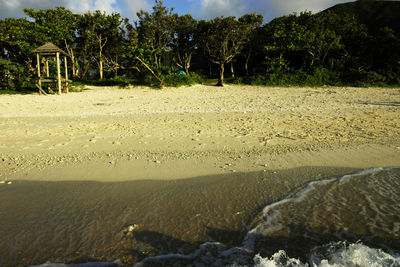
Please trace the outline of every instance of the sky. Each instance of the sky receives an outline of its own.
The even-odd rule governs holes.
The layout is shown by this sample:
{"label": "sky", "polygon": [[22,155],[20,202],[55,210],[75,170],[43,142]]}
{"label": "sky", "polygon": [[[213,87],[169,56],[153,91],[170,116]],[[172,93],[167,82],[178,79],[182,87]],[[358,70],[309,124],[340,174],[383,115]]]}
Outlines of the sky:
{"label": "sky", "polygon": [[[197,19],[211,19],[220,16],[234,16],[238,17],[244,14],[251,13],[256,13],[264,15],[264,20],[269,21],[276,17],[291,14],[294,12],[308,11],[317,12],[325,9],[339,3],[350,2],[343,0],[164,0],[164,5],[171,8],[174,7],[174,11],[181,15],[190,14]],[[84,13],[90,10],[101,10],[107,13],[116,12],[120,13],[124,17],[130,18],[131,22],[136,20],[136,14],[140,9],[150,11],[154,4],[154,0],[0,0],[0,19],[7,17],[25,17],[22,8],[46,9],[58,6],[63,6],[75,13]]]}

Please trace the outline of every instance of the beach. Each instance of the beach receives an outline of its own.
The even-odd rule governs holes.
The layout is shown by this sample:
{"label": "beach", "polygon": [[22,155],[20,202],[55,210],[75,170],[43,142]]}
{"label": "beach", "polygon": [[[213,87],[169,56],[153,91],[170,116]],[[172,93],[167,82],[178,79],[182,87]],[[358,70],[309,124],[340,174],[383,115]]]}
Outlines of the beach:
{"label": "beach", "polygon": [[[294,194],[312,182],[353,173],[364,169],[400,166],[400,88],[338,88],[334,87],[314,88],[282,88],[230,85],[222,87],[197,85],[189,87],[154,89],[146,87],[87,87],[83,91],[60,95],[0,95],[0,237],[0,266],[22,266],[52,262],[118,261],[120,265],[128,265],[150,256],[172,253],[191,253],[203,242],[216,241],[232,247],[240,245],[248,232],[257,222],[257,217],[264,207]],[[399,219],[395,215],[390,223]]]}

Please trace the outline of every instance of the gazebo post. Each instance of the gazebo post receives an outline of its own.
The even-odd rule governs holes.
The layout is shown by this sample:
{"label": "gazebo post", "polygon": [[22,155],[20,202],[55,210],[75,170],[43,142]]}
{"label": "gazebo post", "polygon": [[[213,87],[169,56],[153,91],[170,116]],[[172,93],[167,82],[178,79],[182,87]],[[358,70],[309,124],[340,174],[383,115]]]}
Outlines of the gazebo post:
{"label": "gazebo post", "polygon": [[37,55],[37,65],[38,79],[39,77],[38,81],[39,93],[42,94],[41,76],[40,60],[40,56],[38,52]]}
{"label": "gazebo post", "polygon": [[60,63],[59,52],[56,53],[57,65],[57,73],[58,89],[58,94],[61,95],[61,78],[60,67]]}
{"label": "gazebo post", "polygon": [[[49,68],[49,61],[48,57],[43,57],[45,58],[46,68],[46,76],[48,79],[50,75]],[[51,92],[50,84],[48,84],[48,91]]]}
{"label": "gazebo post", "polygon": [[48,78],[49,76],[49,65],[47,57],[46,59],[46,74]]}
{"label": "gazebo post", "polygon": [[65,80],[66,92],[67,94],[69,90],[68,88],[69,84],[68,83],[68,70],[67,65],[68,67],[67,62],[67,58],[68,57],[64,56],[65,70]]}

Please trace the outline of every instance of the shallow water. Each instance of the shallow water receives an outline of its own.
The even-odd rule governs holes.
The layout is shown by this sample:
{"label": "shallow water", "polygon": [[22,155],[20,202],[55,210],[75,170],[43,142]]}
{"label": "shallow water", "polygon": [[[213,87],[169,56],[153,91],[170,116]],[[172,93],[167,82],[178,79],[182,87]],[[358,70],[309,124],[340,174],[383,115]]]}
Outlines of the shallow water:
{"label": "shallow water", "polygon": [[[271,239],[279,243],[283,241],[288,249],[299,250],[324,242],[335,240],[345,240],[355,242],[359,240],[366,244],[400,250],[400,169],[381,169],[377,168],[362,171],[352,175],[312,182],[292,197],[286,198],[265,207],[262,213],[264,219],[248,234],[245,246],[250,249],[256,246],[261,246],[253,243],[261,242],[263,251],[267,251],[268,246],[273,247]],[[301,242],[291,247],[293,242]]]}
{"label": "shallow water", "polygon": [[[22,266],[52,262],[112,262],[116,259],[122,265],[138,261],[137,265],[184,265],[225,266],[303,266],[307,264],[320,266],[400,266],[400,169],[370,169],[347,176],[328,176],[338,171],[324,169],[325,174],[309,177],[311,173],[321,173],[321,169],[300,168],[280,173],[274,172],[205,177],[183,181],[141,181],[121,183],[65,182],[59,183],[15,181],[10,185],[0,186],[0,235],[0,266]],[[129,226],[139,224],[139,230],[129,233]]]}
{"label": "shallow water", "polygon": [[226,248],[222,243],[205,243],[194,253],[190,255],[169,255],[146,259],[134,266],[145,266],[155,264],[162,264],[169,265],[173,263],[181,265],[191,264],[209,266],[352,266],[400,266],[400,168],[375,168],[366,170],[350,175],[311,182],[293,195],[268,205],[263,210],[260,216],[255,222],[255,227],[249,231],[245,238],[242,246],[233,248]]}

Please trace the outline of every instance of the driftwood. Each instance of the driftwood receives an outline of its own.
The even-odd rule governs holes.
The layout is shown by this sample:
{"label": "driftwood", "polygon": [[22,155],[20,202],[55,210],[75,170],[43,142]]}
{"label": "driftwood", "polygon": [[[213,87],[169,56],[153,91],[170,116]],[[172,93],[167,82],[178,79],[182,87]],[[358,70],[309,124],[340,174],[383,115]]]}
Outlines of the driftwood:
{"label": "driftwood", "polygon": [[137,56],[135,58],[143,64],[153,75],[159,82],[160,80],[160,84],[163,85],[164,83],[164,81],[156,75],[152,69],[141,59]]}
{"label": "driftwood", "polygon": [[38,87],[39,93],[40,94],[48,95],[47,94],[41,87],[41,86],[38,85],[40,84],[36,84],[37,89]]}

